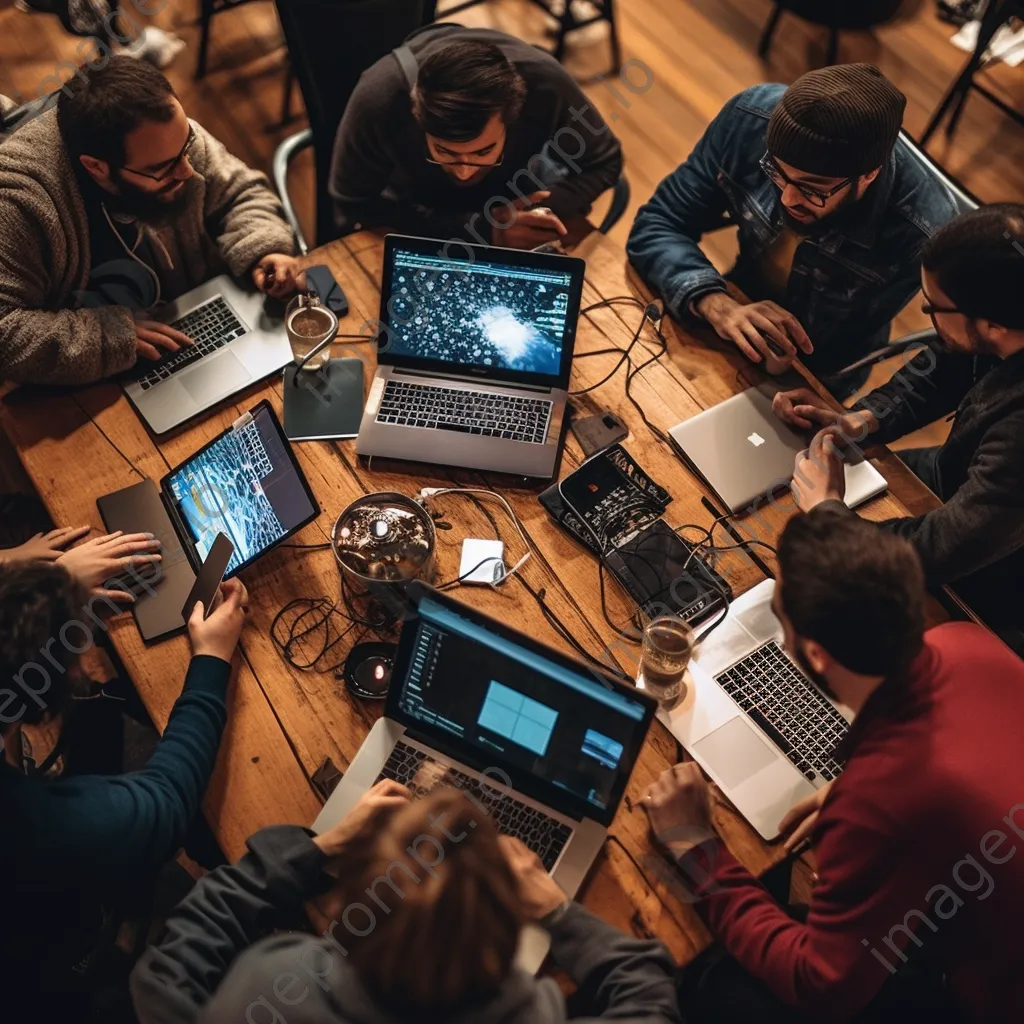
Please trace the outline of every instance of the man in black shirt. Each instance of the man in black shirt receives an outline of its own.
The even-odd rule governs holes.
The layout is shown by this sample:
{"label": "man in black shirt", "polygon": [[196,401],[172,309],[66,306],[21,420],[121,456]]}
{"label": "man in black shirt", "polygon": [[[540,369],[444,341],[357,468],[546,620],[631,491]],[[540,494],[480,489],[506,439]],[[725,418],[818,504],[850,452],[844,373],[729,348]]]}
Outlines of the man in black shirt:
{"label": "man in black shirt", "polygon": [[343,233],[381,224],[409,233],[528,249],[554,240],[566,232],[565,219],[589,212],[593,199],[616,183],[622,168],[621,145],[566,70],[548,54],[516,38],[495,31],[437,24],[415,34],[397,54],[388,54],[363,74],[348,104],[336,138],[330,184],[338,225]]}
{"label": "man in black shirt", "polygon": [[806,511],[818,504],[843,498],[844,479],[841,455],[829,441],[829,434],[859,443],[892,441],[939,418],[955,413],[955,421],[944,446],[904,451],[900,457],[945,504],[925,515],[887,520],[879,525],[909,539],[919,551],[931,585],[953,584],[955,589],[1010,646],[1024,655],[1024,603],[1020,598],[1024,566],[1024,306],[1019,295],[1024,276],[1024,204],[994,204],[963,215],[939,230],[925,246],[922,256],[923,309],[931,315],[942,345],[919,352],[890,382],[871,392],[840,417],[805,388],[776,396],[775,409],[781,419],[799,428],[825,427],[812,444],[809,454],[798,459],[796,481],[799,504]]}

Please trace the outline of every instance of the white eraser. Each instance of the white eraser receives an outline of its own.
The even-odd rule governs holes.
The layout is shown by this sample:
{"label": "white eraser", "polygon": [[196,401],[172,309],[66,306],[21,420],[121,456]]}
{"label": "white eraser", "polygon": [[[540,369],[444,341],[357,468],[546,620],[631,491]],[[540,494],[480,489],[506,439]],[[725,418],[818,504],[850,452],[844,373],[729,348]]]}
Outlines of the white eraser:
{"label": "white eraser", "polygon": [[502,579],[505,573],[505,568],[502,560],[503,552],[503,542],[499,540],[491,540],[467,538],[463,541],[459,577],[463,583],[479,583],[492,584]]}

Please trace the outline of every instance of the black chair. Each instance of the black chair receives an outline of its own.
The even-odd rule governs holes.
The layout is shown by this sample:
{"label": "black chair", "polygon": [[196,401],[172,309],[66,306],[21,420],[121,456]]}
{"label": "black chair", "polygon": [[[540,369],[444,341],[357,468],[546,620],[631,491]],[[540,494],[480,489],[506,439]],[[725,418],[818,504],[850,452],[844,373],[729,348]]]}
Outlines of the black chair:
{"label": "black chair", "polygon": [[238,7],[251,0],[201,0],[200,15],[200,36],[199,51],[195,79],[200,80],[206,75],[208,66],[208,55],[212,26],[212,20],[215,15]]}
{"label": "black chair", "polygon": [[[937,344],[938,338],[934,328],[928,328],[905,336],[877,349],[822,380],[823,384],[831,391],[844,380],[868,367],[923,344]],[[909,151],[920,163],[929,175],[942,184],[953,194],[961,213],[978,208],[981,204],[978,199],[916,144],[906,132],[901,132],[901,140]]]}
{"label": "black chair", "polygon": [[291,203],[287,186],[288,166],[296,154],[312,144],[316,168],[316,241],[321,243],[337,236],[328,188],[331,158],[336,134],[342,115],[362,72],[401,43],[413,31],[425,24],[424,5],[418,0],[277,0],[276,5],[290,54],[291,65],[303,96],[310,128],[286,139],[276,150],[273,165],[274,180],[301,251],[309,249]]}
{"label": "black chair", "polygon": [[[615,0],[586,0],[595,13],[589,16],[579,17],[572,0],[566,0],[561,13],[555,14],[550,0],[529,0],[558,23],[553,32],[554,40],[553,56],[561,63],[565,54],[568,37],[577,30],[602,21],[609,24],[609,41],[612,57],[611,73],[617,73],[622,64],[621,46],[617,30]],[[464,0],[450,7],[445,7],[438,13],[446,17],[489,1],[485,0]],[[429,0],[431,21],[437,6],[437,0]]]}
{"label": "black chair", "polygon": [[957,128],[968,97],[973,89],[1018,123],[1024,126],[1024,114],[1011,106],[985,86],[975,81],[975,76],[985,68],[984,55],[997,32],[1013,17],[1024,18],[1024,0],[988,0],[983,12],[976,46],[966,65],[941,102],[921,137],[920,145],[925,147],[948,114],[949,118],[945,131],[946,136],[951,139]]}
{"label": "black chair", "polygon": [[789,12],[814,24],[825,26],[830,30],[825,65],[837,64],[840,31],[845,30],[864,30],[888,20],[899,10],[902,0],[775,0],[775,5],[767,23],[758,48],[759,56],[764,60],[768,55],[783,12]]}

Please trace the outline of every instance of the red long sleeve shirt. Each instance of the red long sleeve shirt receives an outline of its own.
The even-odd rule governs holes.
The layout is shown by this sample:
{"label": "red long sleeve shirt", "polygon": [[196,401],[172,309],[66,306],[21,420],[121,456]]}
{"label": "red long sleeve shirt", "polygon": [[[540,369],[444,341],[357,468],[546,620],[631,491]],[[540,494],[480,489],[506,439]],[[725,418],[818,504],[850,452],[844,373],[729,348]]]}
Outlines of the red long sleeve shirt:
{"label": "red long sleeve shirt", "polygon": [[846,741],[846,767],[824,803],[814,835],[819,875],[805,925],[794,921],[721,844],[702,853],[714,863],[700,889],[702,914],[713,933],[733,957],[792,1007],[830,1019],[848,1019],[867,1005],[902,961],[903,951],[912,942],[941,962],[953,993],[972,1021],[1024,1021],[1024,663],[981,626],[956,622],[928,632],[925,647],[905,680],[884,683],[865,704]]}

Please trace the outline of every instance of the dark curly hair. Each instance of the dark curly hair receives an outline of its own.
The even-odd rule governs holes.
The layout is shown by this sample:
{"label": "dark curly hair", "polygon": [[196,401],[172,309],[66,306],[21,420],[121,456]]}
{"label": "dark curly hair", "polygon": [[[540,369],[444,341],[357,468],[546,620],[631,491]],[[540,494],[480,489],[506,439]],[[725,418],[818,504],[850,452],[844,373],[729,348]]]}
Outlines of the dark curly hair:
{"label": "dark curly hair", "polygon": [[83,620],[88,593],[62,566],[25,562],[0,567],[0,708],[4,713],[4,725],[17,721],[26,724],[35,724],[60,713],[70,694],[69,670],[77,664],[82,647],[82,638],[91,627]]}

